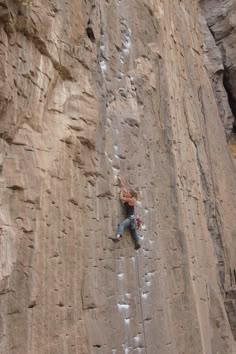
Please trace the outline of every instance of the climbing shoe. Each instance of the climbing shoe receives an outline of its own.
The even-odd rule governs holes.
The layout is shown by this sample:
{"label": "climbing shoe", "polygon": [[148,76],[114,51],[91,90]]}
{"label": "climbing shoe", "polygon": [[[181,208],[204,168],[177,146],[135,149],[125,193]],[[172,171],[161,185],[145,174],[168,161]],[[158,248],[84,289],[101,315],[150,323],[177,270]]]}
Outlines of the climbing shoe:
{"label": "climbing shoe", "polygon": [[136,241],[135,244],[135,250],[138,250],[141,246],[139,243],[139,242]]}
{"label": "climbing shoe", "polygon": [[114,242],[119,242],[120,240],[120,238],[114,237],[110,237],[110,239]]}

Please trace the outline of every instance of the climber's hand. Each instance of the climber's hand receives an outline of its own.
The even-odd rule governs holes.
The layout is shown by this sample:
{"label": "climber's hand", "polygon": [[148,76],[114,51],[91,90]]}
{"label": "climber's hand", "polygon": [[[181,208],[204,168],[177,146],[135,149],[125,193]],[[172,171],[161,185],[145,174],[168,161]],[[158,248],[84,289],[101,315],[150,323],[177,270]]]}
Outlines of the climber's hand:
{"label": "climber's hand", "polygon": [[121,179],[122,178],[118,177],[117,178],[120,184],[120,186],[123,192],[121,193],[125,192],[123,193],[128,193],[128,191]]}

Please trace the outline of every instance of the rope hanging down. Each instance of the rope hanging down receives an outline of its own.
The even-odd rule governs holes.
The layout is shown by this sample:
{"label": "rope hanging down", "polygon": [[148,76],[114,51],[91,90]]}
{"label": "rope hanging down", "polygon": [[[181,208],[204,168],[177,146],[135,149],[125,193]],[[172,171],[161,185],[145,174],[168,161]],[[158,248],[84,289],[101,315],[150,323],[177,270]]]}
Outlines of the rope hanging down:
{"label": "rope hanging down", "polygon": [[140,301],[141,313],[142,323],[144,339],[145,350],[146,354],[147,354],[147,346],[145,330],[144,322],[143,309],[142,301],[140,282],[140,276],[138,262],[138,258],[137,256],[136,261],[137,274],[138,280],[139,293]]}

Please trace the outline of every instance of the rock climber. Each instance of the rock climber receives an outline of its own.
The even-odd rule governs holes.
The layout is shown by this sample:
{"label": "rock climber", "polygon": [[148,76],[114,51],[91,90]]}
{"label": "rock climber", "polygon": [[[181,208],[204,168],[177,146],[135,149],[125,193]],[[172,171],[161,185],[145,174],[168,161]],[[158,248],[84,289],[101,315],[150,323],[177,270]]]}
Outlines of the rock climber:
{"label": "rock climber", "polygon": [[134,213],[134,208],[137,198],[137,193],[133,190],[128,191],[125,186],[120,177],[118,177],[118,180],[120,184],[121,189],[120,194],[120,200],[125,203],[124,204],[126,211],[126,219],[121,222],[118,226],[117,232],[116,236],[111,238],[114,242],[118,242],[122,236],[125,228],[129,227],[130,232],[135,244],[135,248],[136,250],[140,248],[141,247],[139,243],[139,236],[137,235],[136,226],[136,219]]}

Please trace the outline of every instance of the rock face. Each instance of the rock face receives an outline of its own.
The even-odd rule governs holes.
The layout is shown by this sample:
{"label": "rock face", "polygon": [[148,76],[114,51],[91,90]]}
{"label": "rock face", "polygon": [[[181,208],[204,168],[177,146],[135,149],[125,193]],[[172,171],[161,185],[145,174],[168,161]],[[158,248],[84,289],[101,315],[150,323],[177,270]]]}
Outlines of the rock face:
{"label": "rock face", "polygon": [[235,121],[236,111],[236,53],[235,48],[236,32],[236,4],[234,0],[221,1],[220,7],[217,0],[201,0],[201,4],[205,20],[202,24],[204,29],[205,39],[206,66],[208,70],[213,86],[219,109],[219,113],[225,127],[227,139],[229,138],[235,155],[236,149],[235,144],[236,140],[235,137],[236,125]]}
{"label": "rock face", "polygon": [[[221,6],[218,6],[218,2],[214,0],[203,0],[201,3],[203,16],[202,23],[203,32],[205,37],[205,63],[213,87],[220,116],[225,128],[226,136],[229,141],[229,146],[235,158],[236,156],[236,107],[236,53],[235,49],[236,33],[236,1],[222,1]],[[234,337],[236,340],[236,291],[235,286],[226,293],[225,304]],[[236,275],[234,271],[234,279]]]}
{"label": "rock face", "polygon": [[[225,44],[225,56],[222,65],[222,53],[209,34],[205,13],[197,1],[109,0],[57,0],[38,1],[0,0],[0,98],[1,188],[0,265],[0,353],[9,354],[119,354],[124,353],[167,354],[232,354],[236,353],[235,332],[236,231],[235,226],[236,194],[235,165],[227,144],[225,132],[229,135],[234,119],[222,82],[223,71],[231,68]],[[124,216],[120,201],[116,175],[121,174],[129,186],[139,188],[141,203],[136,210],[144,222],[142,249],[135,251],[129,233],[125,235],[120,243],[114,244],[109,239]],[[225,21],[233,22],[232,11],[227,11]],[[220,27],[217,11],[214,28]],[[205,2],[201,6],[216,5],[214,1]],[[209,73],[217,77],[216,82],[209,80]],[[229,85],[234,86],[236,81],[230,76]],[[223,28],[213,33],[224,33]]]}

